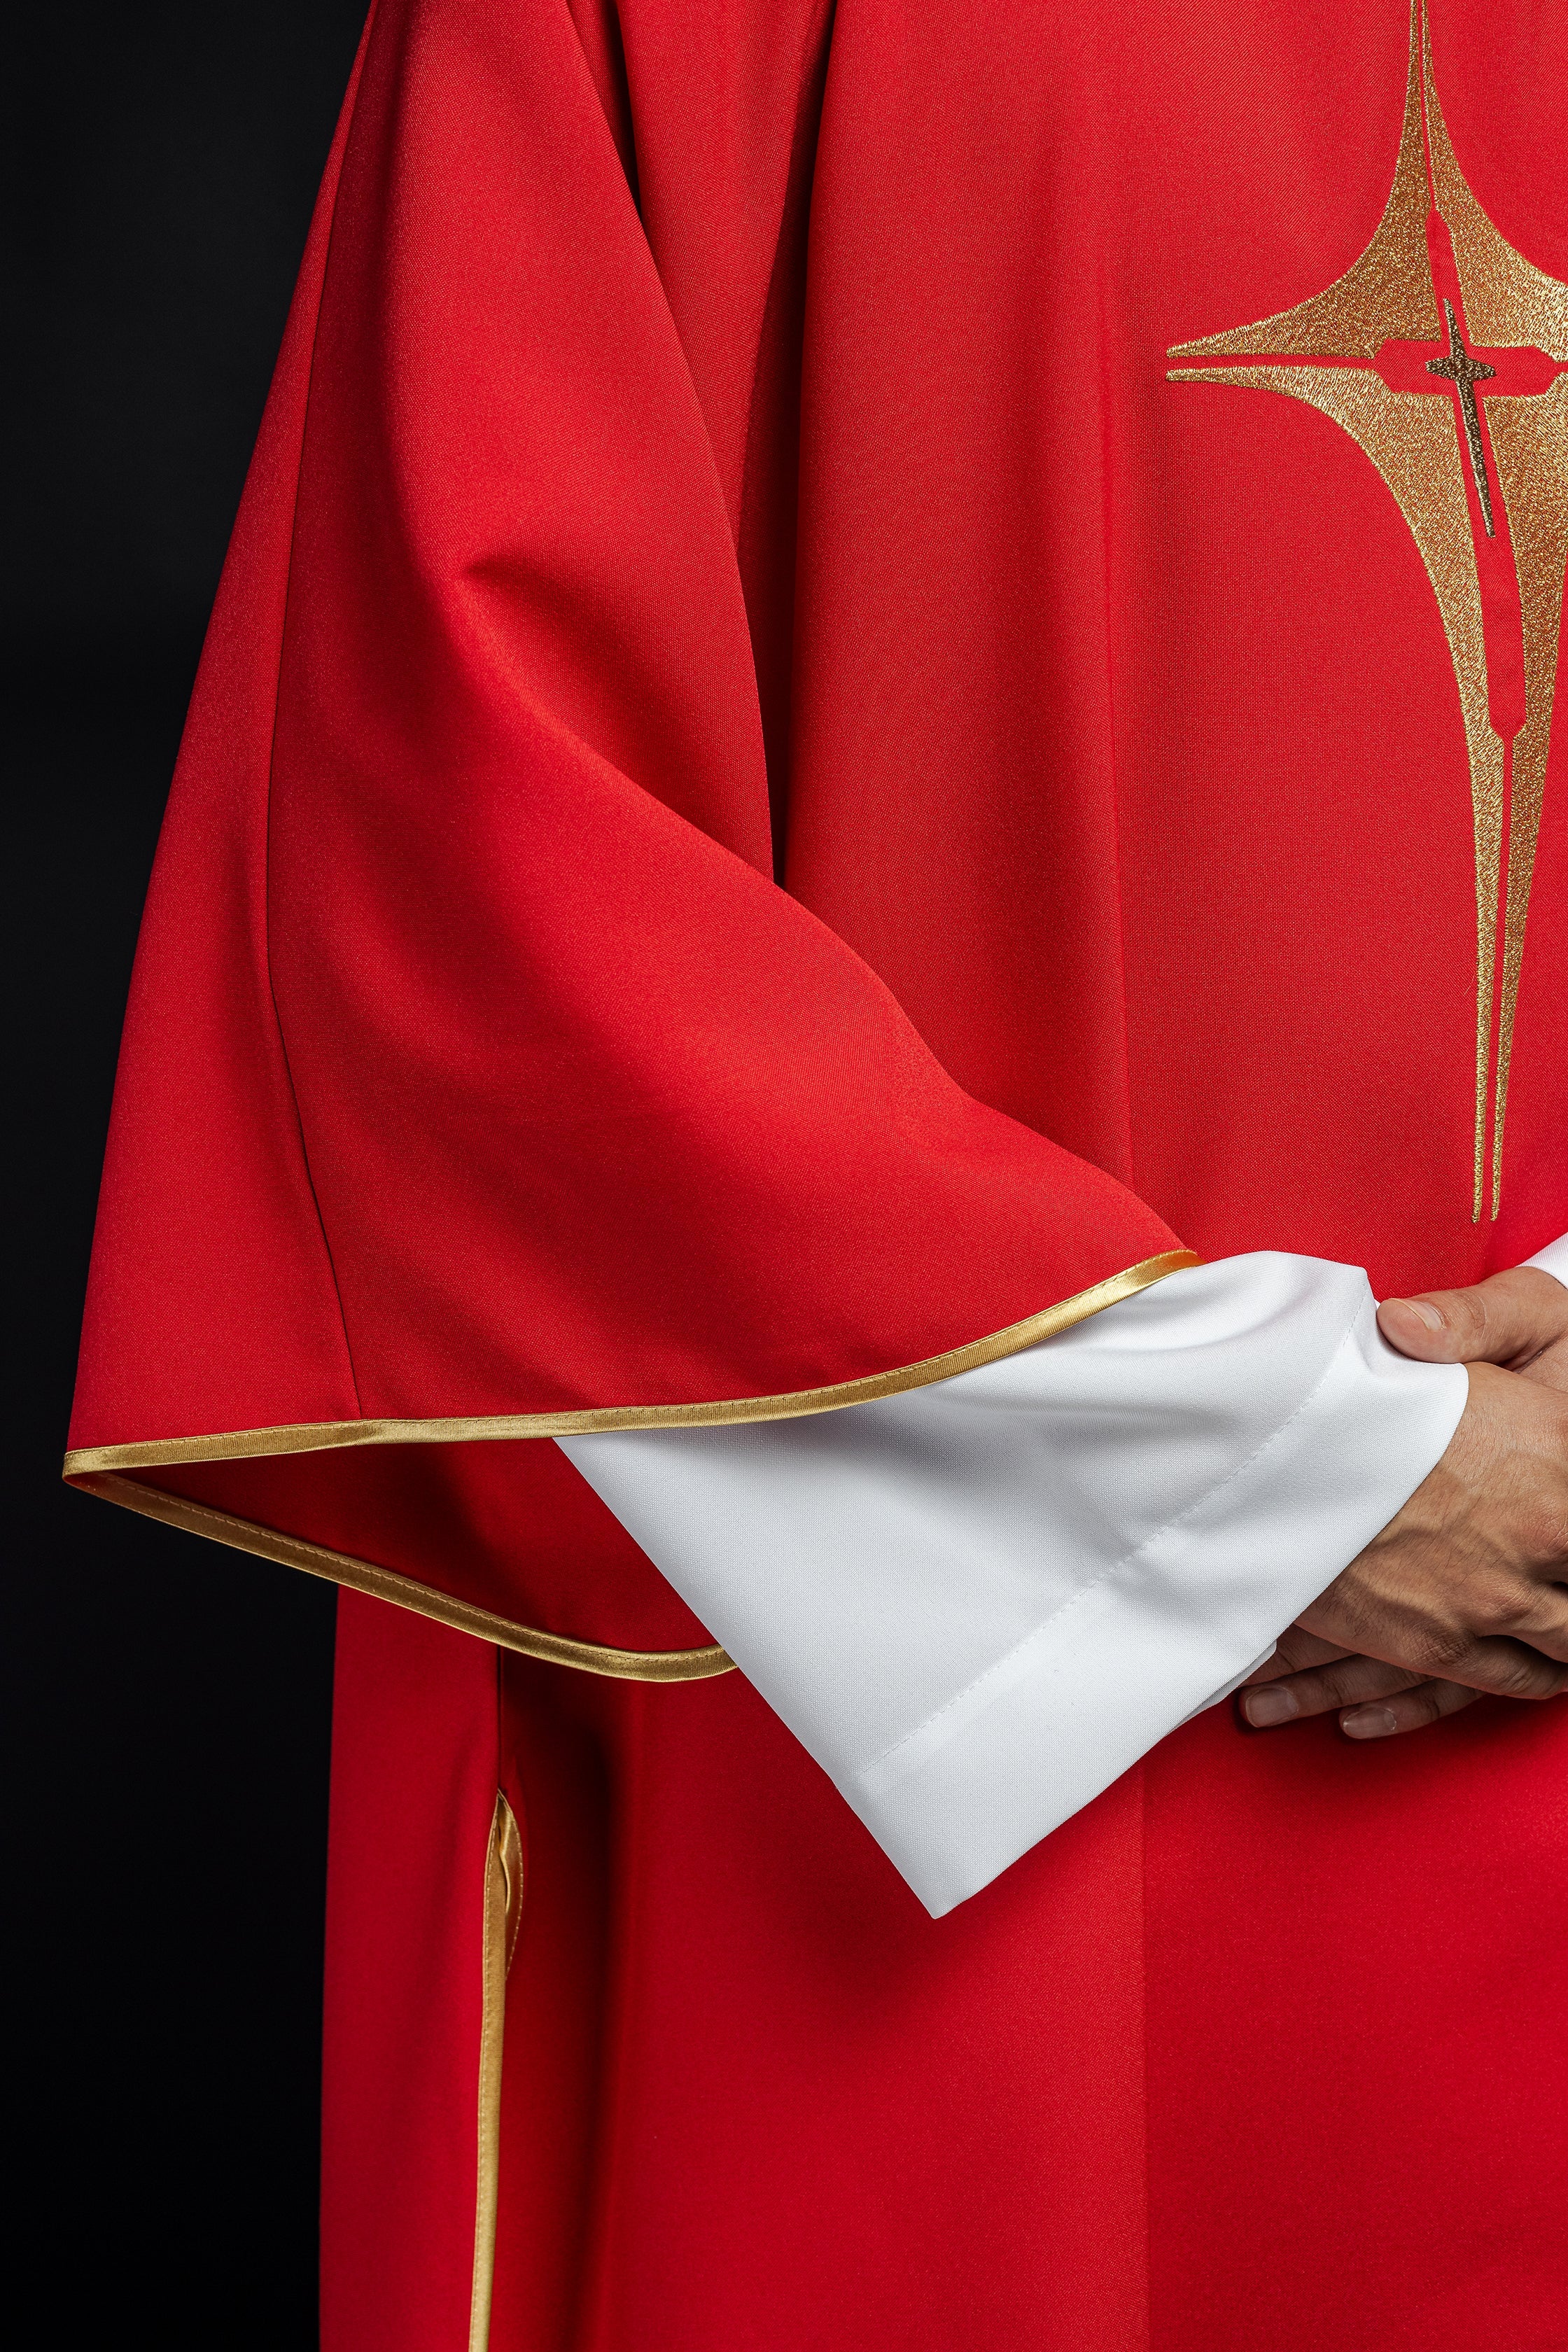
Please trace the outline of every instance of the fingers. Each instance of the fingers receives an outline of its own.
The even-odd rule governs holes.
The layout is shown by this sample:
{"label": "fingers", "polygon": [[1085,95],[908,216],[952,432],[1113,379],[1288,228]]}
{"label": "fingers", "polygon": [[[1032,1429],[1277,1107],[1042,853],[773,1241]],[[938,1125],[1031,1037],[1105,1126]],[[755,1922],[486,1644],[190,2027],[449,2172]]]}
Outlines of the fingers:
{"label": "fingers", "polygon": [[1379,1739],[1422,1727],[1471,1706],[1483,1694],[1465,1685],[1447,1681],[1428,1681],[1393,1696],[1381,1705],[1364,1705],[1345,1710],[1340,1717],[1340,1727],[1349,1738],[1359,1740]]}
{"label": "fingers", "polygon": [[1300,1671],[1288,1671],[1268,1682],[1251,1681],[1238,1693],[1238,1709],[1248,1727],[1262,1730],[1337,1711],[1345,1735],[1357,1740],[1388,1737],[1437,1721],[1486,1695],[1543,1700],[1568,1689],[1568,1665],[1545,1656],[1521,1642],[1488,1639],[1468,1645],[1462,1658],[1455,1658],[1449,1676],[1438,1677],[1364,1654],[1342,1654]]}
{"label": "fingers", "polygon": [[1452,1681],[1423,1678],[1368,1657],[1350,1656],[1324,1669],[1294,1674],[1269,1685],[1246,1687],[1240,1696],[1241,1710],[1249,1726],[1264,1728],[1338,1710],[1341,1730],[1351,1739],[1367,1741],[1395,1736],[1431,1725],[1464,1709],[1486,1694],[1479,1688]]}
{"label": "fingers", "polygon": [[1329,1663],[1293,1673],[1267,1684],[1244,1686],[1240,1704],[1244,1720],[1256,1728],[1270,1727],[1404,1692],[1426,1682],[1424,1675],[1368,1655],[1342,1655]]}
{"label": "fingers", "polygon": [[1374,1655],[1392,1646],[1400,1664],[1419,1668],[1426,1676],[1464,1682],[1507,1696],[1533,1697],[1552,1695],[1568,1680],[1568,1600],[1560,1585],[1510,1577],[1476,1579],[1467,1624],[1453,1622],[1414,1624],[1398,1632],[1390,1644],[1376,1639],[1366,1645]]}
{"label": "fingers", "polygon": [[1404,1354],[1420,1360],[1448,1363],[1485,1361],[1519,1369],[1568,1340],[1568,1287],[1540,1268],[1523,1267],[1509,1269],[1472,1286],[1384,1300],[1378,1310],[1378,1322],[1384,1338]]}
{"label": "fingers", "polygon": [[1472,1642],[1444,1662],[1446,1672],[1442,1677],[1493,1696],[1540,1701],[1558,1696],[1568,1686],[1568,1664],[1533,1648],[1523,1642],[1500,1638],[1486,1638]]}
{"label": "fingers", "polygon": [[1273,1683],[1308,1667],[1320,1665],[1352,1654],[1344,1647],[1324,1639],[1294,1623],[1279,1634],[1273,1654],[1246,1677],[1246,1686]]}

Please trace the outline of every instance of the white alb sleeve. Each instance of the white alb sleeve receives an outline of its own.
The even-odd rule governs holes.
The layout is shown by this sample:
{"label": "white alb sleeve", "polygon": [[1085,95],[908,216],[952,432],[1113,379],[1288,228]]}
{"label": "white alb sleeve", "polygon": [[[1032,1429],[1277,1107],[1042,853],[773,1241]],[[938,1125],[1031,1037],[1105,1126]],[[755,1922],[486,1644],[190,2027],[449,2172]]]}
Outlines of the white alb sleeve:
{"label": "white alb sleeve", "polygon": [[618,1433],[559,1440],[574,1464],[830,1777],[931,1912],[938,1916],[984,1886],[1191,1715],[1226,1694],[1270,1652],[1279,1634],[1394,1515],[1445,1450],[1467,1401],[1465,1369],[1407,1360],[1382,1340],[1365,1274],[1322,1260],[1264,1252],[1179,1272],[1033,1349],[945,1381],[844,1411],[734,1427]]}

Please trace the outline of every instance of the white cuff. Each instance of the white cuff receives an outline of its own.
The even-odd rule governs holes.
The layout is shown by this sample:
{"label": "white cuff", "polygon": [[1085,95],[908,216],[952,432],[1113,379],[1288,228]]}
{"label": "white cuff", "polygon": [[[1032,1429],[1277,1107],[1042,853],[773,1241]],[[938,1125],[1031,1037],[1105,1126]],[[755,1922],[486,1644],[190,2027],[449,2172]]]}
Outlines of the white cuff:
{"label": "white cuff", "polygon": [[844,1412],[733,1428],[622,1433],[560,1441],[573,1462],[826,1770],[930,1910],[939,1916],[983,1886],[1121,1773],[1163,1736],[1243,1678],[1281,1632],[1397,1510],[1445,1449],[1467,1400],[1464,1368],[1412,1362],[1382,1341],[1365,1275],[1330,1262],[1264,1253],[1181,1272],[1034,1349],[950,1381]]}
{"label": "white cuff", "polygon": [[1568,1287],[1568,1235],[1564,1235],[1551,1243],[1522,1264],[1546,1271]]}

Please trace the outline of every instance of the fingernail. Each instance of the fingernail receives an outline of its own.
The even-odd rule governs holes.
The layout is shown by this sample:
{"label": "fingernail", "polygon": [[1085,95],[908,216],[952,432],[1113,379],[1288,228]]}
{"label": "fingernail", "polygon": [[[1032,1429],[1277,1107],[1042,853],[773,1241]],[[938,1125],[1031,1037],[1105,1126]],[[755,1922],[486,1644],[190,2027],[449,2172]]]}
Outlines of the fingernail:
{"label": "fingernail", "polygon": [[1446,1318],[1437,1308],[1426,1301],[1410,1298],[1391,1300],[1389,1304],[1404,1304],[1430,1329],[1436,1330],[1446,1328]]}
{"label": "fingernail", "polygon": [[1353,1739],[1371,1739],[1389,1736],[1398,1730],[1397,1717],[1387,1706],[1364,1706],[1348,1712],[1341,1717],[1341,1727],[1346,1736]]}
{"label": "fingernail", "polygon": [[1283,1688],[1265,1686],[1246,1694],[1243,1704],[1247,1721],[1255,1727],[1267,1727],[1287,1721],[1300,1714],[1299,1700],[1292,1692]]}

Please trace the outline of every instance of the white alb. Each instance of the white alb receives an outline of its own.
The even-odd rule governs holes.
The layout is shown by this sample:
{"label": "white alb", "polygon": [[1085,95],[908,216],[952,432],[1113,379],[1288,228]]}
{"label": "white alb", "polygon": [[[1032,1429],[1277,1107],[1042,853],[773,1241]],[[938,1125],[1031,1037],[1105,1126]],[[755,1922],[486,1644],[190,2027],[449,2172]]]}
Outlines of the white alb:
{"label": "white alb", "polygon": [[[1193,1713],[1226,1696],[1271,1651],[1279,1634],[1398,1509],[1446,1448],[1467,1399],[1464,1368],[1413,1363],[1382,1340],[1365,1274],[1328,1261],[1264,1252],[1182,1271],[1022,1354],[902,1395],[803,1419],[708,1429],[616,1433],[560,1441],[572,1461],[837,1785],[926,1906],[938,1916],[988,1883]],[[1568,1282],[1568,1240],[1530,1260]]]}

